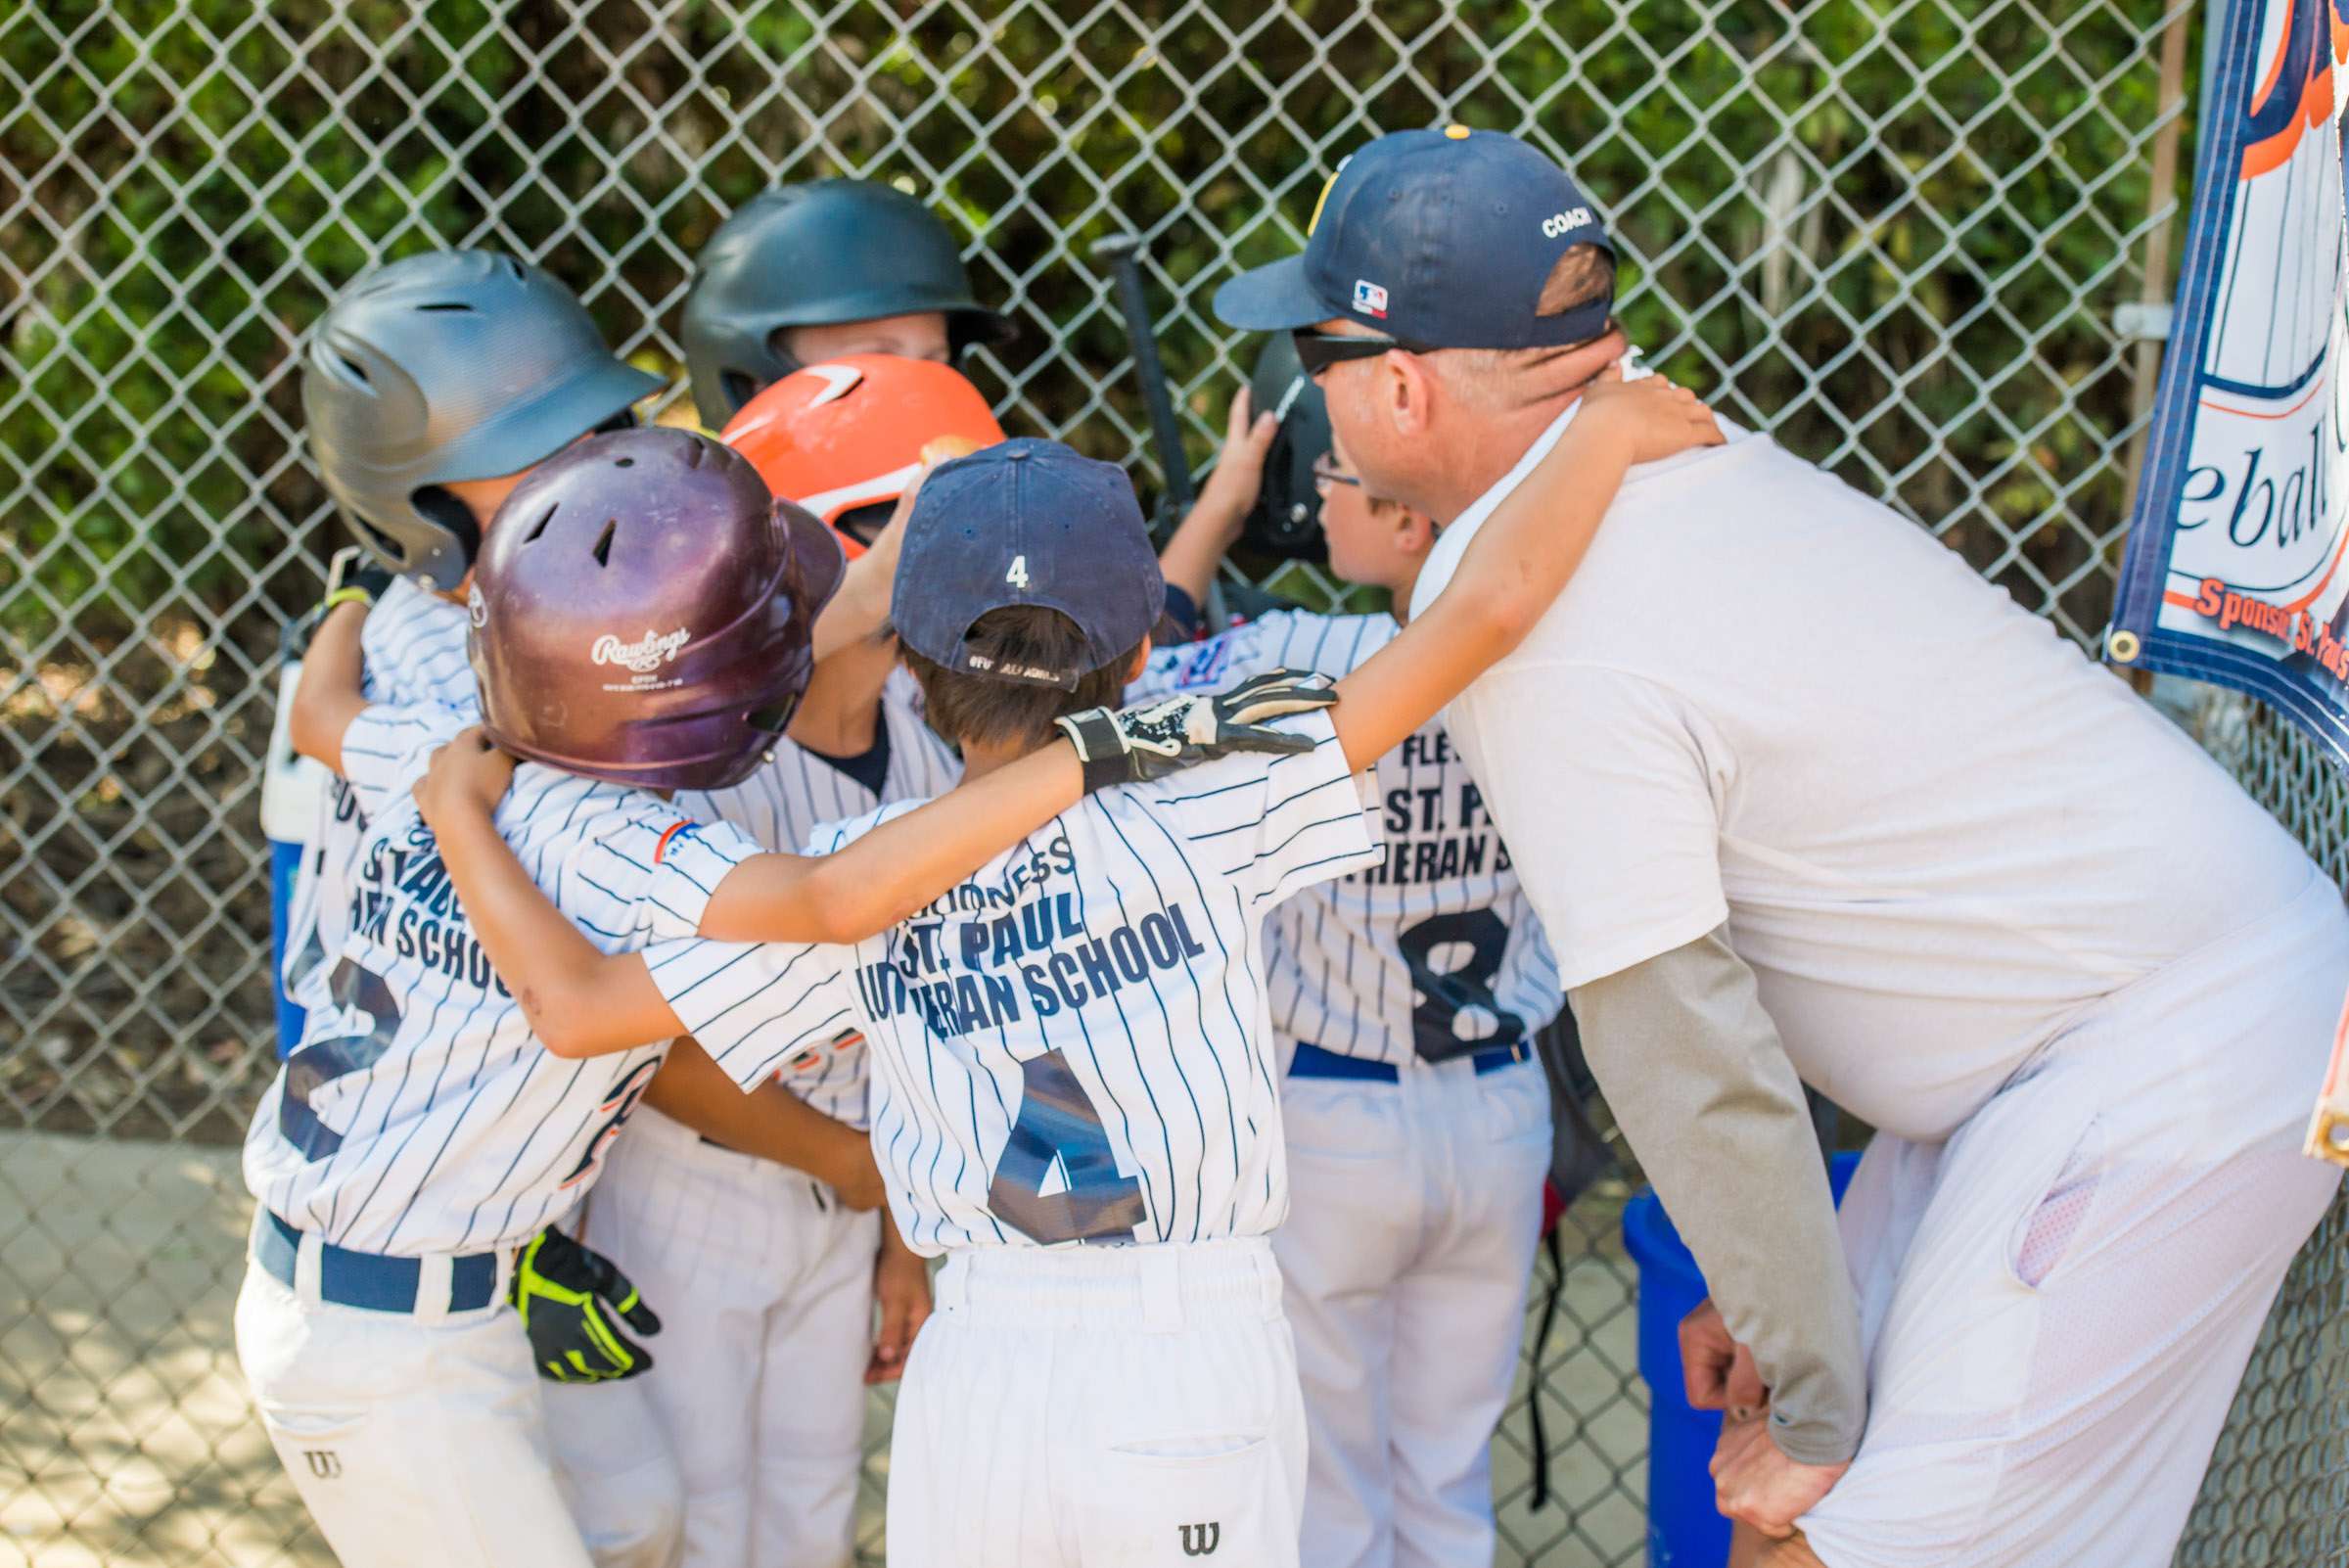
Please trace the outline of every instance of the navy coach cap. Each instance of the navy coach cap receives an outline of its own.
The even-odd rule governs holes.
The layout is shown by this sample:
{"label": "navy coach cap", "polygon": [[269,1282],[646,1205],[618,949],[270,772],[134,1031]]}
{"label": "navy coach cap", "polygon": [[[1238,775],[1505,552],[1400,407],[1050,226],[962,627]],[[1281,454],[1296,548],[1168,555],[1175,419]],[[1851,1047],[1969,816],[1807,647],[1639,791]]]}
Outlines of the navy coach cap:
{"label": "navy coach cap", "polygon": [[1613,301],[1604,296],[1553,315],[1539,315],[1539,299],[1553,267],[1569,248],[1588,243],[1614,254],[1594,208],[1565,171],[1532,146],[1507,134],[1452,126],[1381,135],[1341,162],[1315,206],[1304,253],[1234,277],[1217,292],[1213,310],[1228,326],[1257,331],[1294,330],[1334,318],[1350,319],[1412,345],[1434,347],[1519,348],[1577,345],[1603,333]]}
{"label": "navy coach cap", "polygon": [[[1074,689],[1082,677],[1129,654],[1155,625],[1164,608],[1164,581],[1129,478],[1117,465],[1085,458],[1059,442],[1025,438],[1007,440],[938,466],[925,478],[906,522],[893,587],[892,623],[903,644],[944,669],[1005,680]],[[992,610],[1028,604],[1055,609],[1075,623],[1084,642],[1081,669],[1009,668],[967,647],[972,624]]]}

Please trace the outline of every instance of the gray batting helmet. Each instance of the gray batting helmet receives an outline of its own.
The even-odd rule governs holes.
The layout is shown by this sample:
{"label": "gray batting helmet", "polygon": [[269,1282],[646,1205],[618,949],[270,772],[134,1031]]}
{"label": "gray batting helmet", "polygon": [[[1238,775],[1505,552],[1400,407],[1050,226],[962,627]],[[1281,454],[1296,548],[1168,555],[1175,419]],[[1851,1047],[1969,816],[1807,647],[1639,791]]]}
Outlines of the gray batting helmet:
{"label": "gray batting helmet", "polygon": [[1016,333],[1011,321],[977,304],[953,236],[942,220],[914,198],[886,185],[854,179],[830,179],[769,190],[739,208],[701,250],[684,310],[681,335],[699,418],[711,430],[721,429],[755,393],[803,366],[772,341],[782,328],[835,324],[933,310],[947,316],[950,342],[957,356],[974,342],[1004,343]]}
{"label": "gray batting helmet", "polygon": [[485,731],[514,754],[587,776],[650,788],[718,789],[742,782],[787,725],[812,672],[812,621],[840,582],[844,558],[829,529],[795,504],[774,500],[748,461],[712,438],[656,427],[619,432],[583,440],[541,465],[503,504],[477,562],[471,593],[471,652]]}
{"label": "gray batting helmet", "polygon": [[511,257],[488,252],[440,252],[395,261],[358,280],[333,302],[312,333],[304,362],[302,395],[313,463],[359,538],[387,567],[444,589],[456,586],[472,564],[481,536],[469,510],[438,487],[453,481],[496,478],[525,469],[625,411],[663,382],[615,358],[576,297],[551,276]]}

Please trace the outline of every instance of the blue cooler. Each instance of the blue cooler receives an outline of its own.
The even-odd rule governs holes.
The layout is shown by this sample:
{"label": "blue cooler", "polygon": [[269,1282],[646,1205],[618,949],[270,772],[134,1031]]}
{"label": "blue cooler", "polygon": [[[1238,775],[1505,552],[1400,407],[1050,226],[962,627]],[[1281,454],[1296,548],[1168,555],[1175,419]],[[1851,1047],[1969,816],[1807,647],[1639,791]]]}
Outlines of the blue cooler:
{"label": "blue cooler", "polygon": [[[1626,1247],[1638,1268],[1637,1356],[1639,1369],[1651,1392],[1647,1493],[1649,1568],[1723,1568],[1728,1552],[1731,1525],[1714,1507],[1715,1488],[1708,1469],[1719,1438],[1722,1414],[1693,1408],[1686,1401],[1678,1337],[1679,1324],[1709,1293],[1699,1270],[1652,1189],[1642,1189],[1625,1209],[1623,1226]],[[1835,1154],[1830,1167],[1832,1194],[1839,1203],[1860,1157],[1857,1153]]]}
{"label": "blue cooler", "polygon": [[283,980],[287,928],[298,869],[313,833],[329,774],[322,764],[294,753],[290,738],[290,704],[300,670],[300,660],[289,653],[281,663],[277,706],[264,767],[260,821],[269,844],[271,878],[271,964],[269,983],[275,1005],[278,1055],[282,1060],[299,1041],[305,1013],[285,995]]}

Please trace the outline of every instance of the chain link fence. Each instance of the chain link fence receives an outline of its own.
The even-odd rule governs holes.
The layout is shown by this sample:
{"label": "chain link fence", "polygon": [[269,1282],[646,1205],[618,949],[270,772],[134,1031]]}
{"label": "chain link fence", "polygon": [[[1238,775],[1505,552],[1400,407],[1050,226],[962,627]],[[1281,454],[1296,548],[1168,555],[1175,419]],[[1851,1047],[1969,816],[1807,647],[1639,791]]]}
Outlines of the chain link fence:
{"label": "chain link fence", "polygon": [[[340,529],[301,457],[295,345],[334,292],[372,263],[442,245],[495,246],[555,270],[639,364],[677,372],[676,318],[693,254],[731,207],[773,182],[846,172],[888,180],[935,204],[964,235],[981,296],[1021,321],[1023,339],[971,366],[1016,433],[1057,434],[1158,482],[1123,331],[1088,245],[1120,230],[1144,234],[1164,353],[1199,462],[1250,353],[1206,312],[1216,282],[1288,249],[1335,159],[1375,131],[1453,119],[1524,133],[1570,163],[1604,206],[1630,264],[1622,315],[1655,363],[1934,529],[1983,573],[2085,643],[2104,622],[2152,359],[2117,323],[2167,289],[2180,168],[2190,166],[2193,0],[1574,0],[1535,5],[861,0],[805,7],[687,0],[46,0],[0,9],[0,1563],[317,1563],[324,1555],[245,1407],[227,1332],[246,1210],[232,1148],[271,1070],[266,859],[256,809],[278,627],[315,601]],[[1515,1413],[1496,1448],[1506,1563],[1632,1563],[1641,1555],[1645,1395],[1635,1368],[1619,1180],[1568,1215],[1555,1350],[1537,1380],[1550,1435],[1552,1500],[1531,1507],[1530,1438]],[[2349,1384],[2349,1300],[2337,1214],[2273,1322],[2186,1554],[2191,1562],[2337,1563],[2349,1549],[2349,1415],[2322,1391]],[[2344,875],[2349,849],[2340,781],[2264,717],[2233,737],[2238,771]],[[1336,591],[1313,568],[1242,559],[1233,569],[1310,601]]]}

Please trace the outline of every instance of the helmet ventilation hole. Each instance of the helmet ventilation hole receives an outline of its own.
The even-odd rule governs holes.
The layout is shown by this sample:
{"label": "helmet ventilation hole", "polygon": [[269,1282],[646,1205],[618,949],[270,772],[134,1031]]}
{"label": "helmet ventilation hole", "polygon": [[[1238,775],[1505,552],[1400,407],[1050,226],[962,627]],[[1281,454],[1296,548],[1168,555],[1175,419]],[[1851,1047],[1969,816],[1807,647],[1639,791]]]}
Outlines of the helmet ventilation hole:
{"label": "helmet ventilation hole", "polygon": [[439,301],[417,306],[418,312],[431,313],[445,313],[450,312],[473,313],[474,305],[461,301]]}
{"label": "helmet ventilation hole", "polygon": [[593,553],[599,567],[608,566],[610,550],[617,530],[617,519],[608,519],[593,548]]}
{"label": "helmet ventilation hole", "polygon": [[635,460],[631,457],[622,457],[616,460],[616,467],[622,469],[632,468]]}
{"label": "helmet ventilation hole", "polygon": [[536,541],[542,534],[559,509],[559,504],[550,507],[531,529],[523,540],[525,544]]}
{"label": "helmet ventilation hole", "polygon": [[336,359],[347,374],[361,385],[371,388],[371,379],[363,366],[346,355],[337,354]]}

